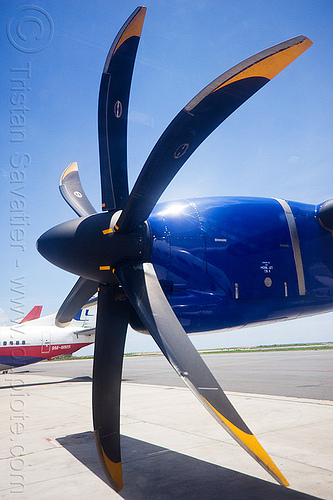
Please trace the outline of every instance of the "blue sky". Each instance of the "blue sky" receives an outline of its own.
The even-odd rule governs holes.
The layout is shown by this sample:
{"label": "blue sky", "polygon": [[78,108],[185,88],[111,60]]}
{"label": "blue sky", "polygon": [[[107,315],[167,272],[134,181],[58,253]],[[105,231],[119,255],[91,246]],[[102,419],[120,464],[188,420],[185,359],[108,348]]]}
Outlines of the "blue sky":
{"label": "blue sky", "polygon": [[[165,192],[162,201],[187,197],[222,195],[269,196],[318,204],[332,197],[333,118],[331,100],[333,81],[331,60],[333,8],[330,1],[242,0],[149,0],[145,4],[148,8],[134,72],[130,104],[128,152],[130,182],[132,186],[150,151],[167,125],[184,105],[212,80],[237,63],[259,51],[301,33],[312,39],[314,45],[252,98],[213,133],[193,155]],[[77,278],[47,263],[35,250],[35,240],[49,227],[74,217],[73,213],[62,199],[58,190],[59,176],[70,162],[77,161],[84,189],[95,207],[100,209],[99,164],[97,130],[97,106],[100,77],[108,50],[119,28],[138,4],[132,1],[34,1],[36,21],[24,22],[24,15],[31,17],[30,3],[18,0],[5,0],[1,6],[1,44],[2,48],[0,117],[1,123],[1,250],[0,321],[9,323],[19,316],[11,310],[12,300],[20,295],[23,312],[38,304],[44,304],[44,314],[55,312]],[[244,345],[294,341],[332,341],[333,320],[330,314],[282,324],[198,337],[193,340],[200,347]],[[21,113],[22,142],[14,142],[12,117],[18,105],[13,102],[13,85],[25,85],[25,111]],[[11,221],[11,202],[20,196],[24,203],[23,227],[19,225],[22,248],[18,246]],[[128,350],[152,349],[154,345],[138,334],[130,334]],[[13,195],[10,177],[16,163],[21,161],[24,177],[14,186],[22,188]],[[13,281],[21,283],[23,295],[13,291]]]}

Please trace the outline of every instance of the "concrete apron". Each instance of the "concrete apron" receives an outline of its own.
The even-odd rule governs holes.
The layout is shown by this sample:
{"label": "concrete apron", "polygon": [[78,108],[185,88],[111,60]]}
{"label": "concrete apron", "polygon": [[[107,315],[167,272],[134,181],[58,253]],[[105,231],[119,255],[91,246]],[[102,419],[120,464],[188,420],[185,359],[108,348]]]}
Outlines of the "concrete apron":
{"label": "concrete apron", "polygon": [[0,406],[0,498],[49,499],[77,498],[81,500],[99,498],[139,500],[152,499],[230,499],[309,500],[315,498],[331,500],[333,496],[333,402],[251,394],[227,393],[231,400],[247,424],[290,483],[288,490],[280,486],[218,425],[187,388],[154,386],[124,382],[122,388],[121,424],[124,488],[118,495],[108,486],[97,456],[92,429],[91,406],[91,377],[79,377],[70,380],[58,377],[42,377],[27,373],[1,375]]}

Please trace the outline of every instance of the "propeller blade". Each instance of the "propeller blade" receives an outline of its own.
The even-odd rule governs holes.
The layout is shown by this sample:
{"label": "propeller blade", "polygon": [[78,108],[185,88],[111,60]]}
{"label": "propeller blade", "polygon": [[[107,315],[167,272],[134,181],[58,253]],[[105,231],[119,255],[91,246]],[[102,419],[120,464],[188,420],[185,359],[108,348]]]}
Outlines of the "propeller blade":
{"label": "propeller blade", "polygon": [[220,76],[205,88],[177,115],[164,132],[156,144],[148,158],[137,180],[124,209],[117,223],[116,229],[124,233],[131,232],[142,222],[147,219],[156,203],[172,179],[195,150],[210,134],[215,128],[248,99],[309,47],[312,43],[309,39],[299,36],[265,50],[247,59]]}
{"label": "propeller blade", "polygon": [[127,156],[127,129],[128,107],[130,88],[135,59],[146,11],[146,7],[138,7],[127,20],[116,37],[108,54],[102,76],[100,87],[98,115],[99,144],[100,158],[100,168],[102,192],[102,206],[103,210],[123,209],[128,197]]}
{"label": "propeller blade", "polygon": [[82,187],[78,171],[78,167],[77,162],[73,162],[65,169],[60,178],[59,187],[61,194],[70,207],[74,210],[77,215],[83,217],[96,213],[96,211],[88,199]]}
{"label": "propeller blade", "polygon": [[55,321],[56,326],[60,327],[64,327],[68,325],[72,320],[76,314],[87,302],[97,291],[98,287],[98,283],[84,278],[80,277],[77,281],[72,289],[60,307],[58,311],[56,316]]}
{"label": "propeller blade", "polygon": [[130,311],[130,303],[123,295],[119,294],[119,288],[106,285],[100,285],[99,289],[94,358],[93,373],[93,415],[95,439],[99,457],[105,473],[112,487],[117,491],[122,490],[122,471],[120,445],[120,388],[124,347]]}
{"label": "propeller blade", "polygon": [[115,269],[115,273],[138,315],[172,366],[201,402],[215,418],[238,443],[278,481],[281,485],[288,486],[288,482],[259,443],[235,409],[194,347],[173,311],[160,285],[152,264],[144,263],[142,267],[129,264],[122,265]]}

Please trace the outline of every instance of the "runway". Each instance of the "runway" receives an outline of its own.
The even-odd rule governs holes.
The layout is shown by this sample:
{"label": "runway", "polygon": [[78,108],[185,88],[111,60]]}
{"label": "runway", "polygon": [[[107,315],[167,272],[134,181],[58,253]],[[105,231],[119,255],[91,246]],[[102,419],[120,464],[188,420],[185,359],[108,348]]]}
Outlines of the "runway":
{"label": "runway", "polygon": [[[232,353],[202,355],[205,361],[224,390],[229,391],[282,396],[299,397],[322,400],[333,400],[333,350],[295,351],[277,352]],[[171,367],[163,355],[126,357],[124,358],[123,380],[129,382],[160,385],[184,387],[183,383]],[[80,376],[92,377],[92,359],[83,360],[40,363],[26,368],[31,374],[57,376],[72,378]]]}
{"label": "runway", "polygon": [[0,498],[6,500],[14,497],[34,500],[72,498],[82,500],[96,498],[139,500],[181,499],[302,500],[333,498],[333,413],[332,392],[333,351],[206,355],[205,359],[243,418],[290,482],[290,488],[286,489],[276,485],[273,479],[234,442],[197,401],[187,388],[179,386],[178,379],[162,356],[126,358],[124,363],[121,418],[124,488],[119,494],[112,491],[106,482],[96,453],[91,423],[91,360],[84,360],[41,363],[1,377],[0,404],[1,429],[0,434]]}

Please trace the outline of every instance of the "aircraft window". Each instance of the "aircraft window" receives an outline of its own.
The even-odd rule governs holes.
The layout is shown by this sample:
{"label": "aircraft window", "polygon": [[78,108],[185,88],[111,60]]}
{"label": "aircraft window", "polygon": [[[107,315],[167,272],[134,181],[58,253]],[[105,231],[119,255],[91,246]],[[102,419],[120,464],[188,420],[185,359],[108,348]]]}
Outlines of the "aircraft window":
{"label": "aircraft window", "polygon": [[13,345],[13,341],[10,341],[10,345]]}
{"label": "aircraft window", "polygon": [[7,341],[3,341],[3,345],[6,346],[7,345]]}
{"label": "aircraft window", "polygon": [[16,345],[19,345],[19,341],[16,341]]}
{"label": "aircraft window", "polygon": [[23,346],[26,342],[25,340],[22,340],[22,341]]}

